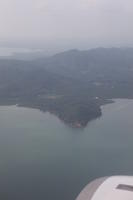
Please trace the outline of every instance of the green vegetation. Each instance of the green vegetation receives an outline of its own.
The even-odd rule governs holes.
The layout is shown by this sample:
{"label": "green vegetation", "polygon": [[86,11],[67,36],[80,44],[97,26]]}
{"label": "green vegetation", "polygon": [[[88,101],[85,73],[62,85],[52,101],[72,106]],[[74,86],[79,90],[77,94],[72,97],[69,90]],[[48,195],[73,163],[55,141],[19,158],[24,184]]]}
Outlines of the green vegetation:
{"label": "green vegetation", "polygon": [[107,99],[118,98],[133,98],[132,88],[133,90],[133,49],[94,49],[96,50],[84,51],[80,51],[74,50],[66,52],[47,58],[34,61],[6,60],[0,60],[0,104],[17,104],[20,106],[24,106],[37,108],[43,111],[48,111],[58,116],[61,120],[70,125],[76,127],[85,127],[89,121],[102,115],[100,105],[113,102]]}

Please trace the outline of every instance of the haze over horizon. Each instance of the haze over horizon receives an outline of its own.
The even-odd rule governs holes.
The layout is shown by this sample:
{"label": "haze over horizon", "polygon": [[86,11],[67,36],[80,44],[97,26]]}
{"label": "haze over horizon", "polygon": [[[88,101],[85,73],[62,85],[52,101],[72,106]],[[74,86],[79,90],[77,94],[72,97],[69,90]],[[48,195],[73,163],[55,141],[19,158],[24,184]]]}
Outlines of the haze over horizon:
{"label": "haze over horizon", "polygon": [[58,51],[75,48],[82,49],[86,49],[98,47],[100,46],[105,47],[110,47],[114,46],[119,47],[128,46],[133,47],[133,26],[132,22],[133,14],[133,1],[129,0],[60,0],[22,0],[0,0],[0,45],[7,46],[28,47],[32,47],[43,48],[48,49],[52,51]]}

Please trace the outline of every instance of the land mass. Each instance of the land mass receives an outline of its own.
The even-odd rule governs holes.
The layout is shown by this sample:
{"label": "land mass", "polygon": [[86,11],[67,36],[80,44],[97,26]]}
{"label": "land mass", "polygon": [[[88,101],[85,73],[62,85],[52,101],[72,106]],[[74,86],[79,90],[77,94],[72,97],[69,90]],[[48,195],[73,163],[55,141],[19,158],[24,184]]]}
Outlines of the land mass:
{"label": "land mass", "polygon": [[133,48],[127,48],[123,49],[119,48],[113,48],[109,49],[100,48],[92,50],[84,51],[73,50],[65,52],[49,57],[40,58],[33,61],[2,59],[0,61],[0,104],[10,104],[35,108],[39,109],[45,112],[48,111],[54,114],[66,123],[74,127],[85,127],[89,121],[102,115],[101,105],[112,102],[110,99],[117,98],[133,98]]}

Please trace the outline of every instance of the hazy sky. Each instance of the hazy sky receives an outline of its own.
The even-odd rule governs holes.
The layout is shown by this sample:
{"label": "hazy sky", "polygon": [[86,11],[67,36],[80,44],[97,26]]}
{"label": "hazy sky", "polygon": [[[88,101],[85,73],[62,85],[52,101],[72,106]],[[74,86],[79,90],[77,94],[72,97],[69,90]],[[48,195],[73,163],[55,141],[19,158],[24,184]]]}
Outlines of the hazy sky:
{"label": "hazy sky", "polygon": [[40,44],[46,45],[56,45],[59,47],[82,48],[86,48],[98,46],[124,46],[133,45],[133,0],[0,0],[0,41],[27,41]]}

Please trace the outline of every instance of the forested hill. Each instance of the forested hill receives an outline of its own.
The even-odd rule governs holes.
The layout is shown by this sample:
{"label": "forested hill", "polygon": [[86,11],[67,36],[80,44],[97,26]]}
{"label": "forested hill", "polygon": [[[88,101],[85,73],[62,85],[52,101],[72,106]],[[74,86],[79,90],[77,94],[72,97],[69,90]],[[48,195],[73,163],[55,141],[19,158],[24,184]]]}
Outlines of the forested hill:
{"label": "forested hill", "polygon": [[37,61],[40,66],[42,66],[49,71],[57,73],[64,76],[73,78],[82,81],[86,82],[89,88],[89,94],[100,97],[105,98],[132,98],[133,96],[132,92],[133,80],[133,48],[98,48],[94,49],[85,51],[73,50],[67,51],[53,56],[46,59],[41,59]]}
{"label": "forested hill", "polygon": [[[119,76],[119,78],[123,79],[122,73],[127,72],[125,73],[130,72],[133,68],[133,48],[112,48],[108,49],[104,48],[96,48],[98,49],[94,49],[86,51],[72,50],[61,53],[48,58],[38,60],[38,62],[49,70],[53,72],[53,71],[57,73],[72,77],[79,78],[87,80],[93,80],[98,79],[102,80],[102,78],[110,78],[108,77],[114,78],[118,76]],[[119,75],[120,72],[120,77]]]}
{"label": "forested hill", "polygon": [[21,62],[20,60],[20,64],[15,66],[11,66],[15,62],[10,62],[10,66],[4,67],[0,66],[0,104],[5,105],[10,104],[28,107],[37,108],[43,111],[48,111],[58,116],[61,120],[70,125],[76,127],[80,127],[85,126],[88,122],[90,120],[100,116],[101,114],[101,110],[98,104],[92,97],[88,95],[88,89],[86,85],[80,81],[74,80],[72,78],[68,78],[51,72],[49,72],[44,69],[34,68],[35,69],[23,67],[22,69],[20,66]]}
{"label": "forested hill", "polygon": [[48,111],[56,115],[67,124],[78,127],[82,127],[87,125],[88,121],[97,117],[101,116],[101,110],[100,106],[108,101],[108,99],[115,98],[133,98],[133,48],[113,48],[109,49],[100,48],[92,50],[84,51],[73,50],[54,55],[50,57],[38,59],[33,61],[27,61],[3,59],[0,60],[0,104],[17,104],[21,106],[25,106],[37,108],[43,111]]}

